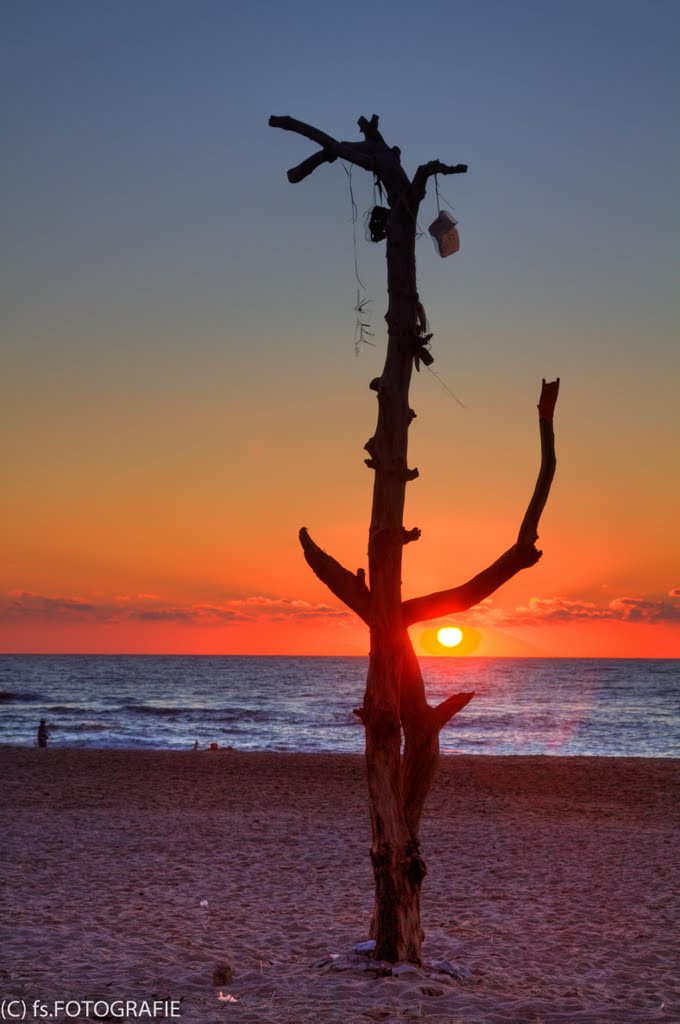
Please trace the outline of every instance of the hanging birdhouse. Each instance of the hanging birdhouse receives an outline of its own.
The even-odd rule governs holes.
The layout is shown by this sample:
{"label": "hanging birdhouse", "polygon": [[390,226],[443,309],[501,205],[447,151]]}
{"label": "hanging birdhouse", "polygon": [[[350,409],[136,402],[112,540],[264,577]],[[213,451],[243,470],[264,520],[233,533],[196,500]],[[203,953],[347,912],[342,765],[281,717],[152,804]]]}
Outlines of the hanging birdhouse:
{"label": "hanging birdhouse", "polygon": [[430,226],[428,230],[435,240],[437,244],[440,256],[444,258],[459,251],[460,245],[460,240],[456,225],[457,221],[446,211],[440,211],[436,219]]}
{"label": "hanging birdhouse", "polygon": [[371,211],[368,223],[368,231],[372,242],[380,242],[386,238],[386,225],[391,209],[375,205]]}

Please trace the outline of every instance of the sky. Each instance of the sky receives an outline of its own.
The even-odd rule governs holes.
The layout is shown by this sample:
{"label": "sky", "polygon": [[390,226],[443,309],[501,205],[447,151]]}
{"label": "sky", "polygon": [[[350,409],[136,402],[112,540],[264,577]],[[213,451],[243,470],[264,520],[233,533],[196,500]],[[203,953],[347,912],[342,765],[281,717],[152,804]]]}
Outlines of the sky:
{"label": "sky", "polygon": [[[410,630],[418,652],[445,653],[431,638],[438,624],[458,625],[466,638],[457,654],[624,657],[680,656],[680,550],[678,281],[680,146],[677,118],[680,6],[673,0],[539,0],[400,3],[235,2],[224,0],[5,0],[0,9],[0,125],[3,550],[0,583],[0,650],[8,652],[366,654],[368,630],[327,592],[305,564],[296,537],[301,526],[352,571],[365,565],[372,482],[362,446],[375,429],[376,401],[367,384],[382,368],[386,301],[384,247],[365,240],[363,215],[373,204],[372,180],[356,168],[350,181],[360,218],[353,226],[348,176],[338,161],[292,187],[285,172],[315,150],[305,139],[267,127],[270,114],[290,114],[344,140],[360,139],[356,119],[377,113],[387,142],[400,147],[407,172],[430,159],[469,164],[468,173],[439,181],[459,223],[461,252],[441,260],[425,230],[438,211],[431,189],[421,207],[418,286],[433,332],[434,372],[414,375],[409,461],[421,474],[408,488],[405,525],[424,532],[404,553],[404,597],[456,586],[487,566],[514,542],[540,463],[536,407],[542,377],[562,380],[556,417],[557,475],[541,524],[542,559],[470,613]],[[377,343],[355,352],[356,260]]]}

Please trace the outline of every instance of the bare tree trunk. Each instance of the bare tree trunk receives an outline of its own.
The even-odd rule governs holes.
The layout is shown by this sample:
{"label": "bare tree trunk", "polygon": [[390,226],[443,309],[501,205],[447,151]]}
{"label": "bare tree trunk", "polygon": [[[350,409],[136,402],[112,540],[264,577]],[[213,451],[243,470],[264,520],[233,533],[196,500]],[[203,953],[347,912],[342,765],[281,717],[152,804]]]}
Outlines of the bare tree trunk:
{"label": "bare tree trunk", "polygon": [[421,955],[420,891],[425,872],[416,837],[408,824],[404,795],[401,758],[401,683],[405,668],[408,638],[401,621],[401,574],[404,540],[403,517],[406,481],[414,476],[407,467],[408,430],[410,421],[408,395],[418,332],[418,303],[415,268],[415,221],[405,197],[390,213],[387,229],[388,306],[388,346],[384,370],[376,385],[379,407],[376,432],[366,445],[375,474],[368,552],[371,599],[371,646],[364,705],[367,768],[373,840],[371,852],[376,888],[373,928],[378,959],[419,962]]}
{"label": "bare tree trunk", "polygon": [[375,174],[386,190],[391,211],[387,220],[388,344],[383,373],[370,387],[377,392],[378,416],[375,434],[366,444],[368,466],[375,471],[368,549],[369,587],[363,570],[351,573],[314,543],[305,528],[299,534],[306,559],[319,578],[369,625],[370,657],[363,707],[355,710],[365,725],[367,774],[372,835],[371,857],[375,881],[375,899],[371,928],[378,960],[422,962],[421,889],[427,868],[420,852],[419,829],[422,811],[438,765],[440,729],[471,700],[473,693],[454,694],[436,708],[428,704],[422,676],[407,630],[409,624],[473,607],[519,571],[536,563],[541,553],[535,549],[538,522],[549,491],[555,467],[552,419],[559,381],[543,386],[539,407],[542,458],[538,481],[515,544],[487,569],[460,587],[404,602],[400,593],[403,545],[420,537],[420,529],[405,530],[403,522],[406,484],[419,474],[407,464],[409,426],[415,414],[408,405],[412,370],[430,337],[416,287],[415,237],[418,208],[431,175],[465,172],[466,165],[448,166],[436,160],[420,166],[411,181],[401,167],[399,149],[387,147],[379,131],[376,117],[358,120],[365,142],[340,142],[313,127],[289,117],[270,117],[270,125],[301,134],[322,148],[287,173],[290,182],[300,182],[322,164],[341,158]]}

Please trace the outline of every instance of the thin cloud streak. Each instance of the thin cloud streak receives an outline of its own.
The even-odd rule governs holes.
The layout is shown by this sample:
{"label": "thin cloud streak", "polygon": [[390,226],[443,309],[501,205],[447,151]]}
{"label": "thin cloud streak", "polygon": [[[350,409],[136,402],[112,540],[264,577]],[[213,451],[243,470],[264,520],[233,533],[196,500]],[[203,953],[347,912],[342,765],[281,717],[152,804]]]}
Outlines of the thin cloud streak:
{"label": "thin cloud streak", "polygon": [[[291,598],[256,595],[213,603],[182,604],[165,601],[153,593],[102,599],[44,595],[26,591],[11,591],[0,605],[0,621],[15,622],[45,621],[108,624],[139,623],[174,623],[192,626],[215,626],[233,623],[287,622],[300,624],[314,622],[338,623],[355,622],[355,616],[348,610]],[[490,598],[460,617],[461,622],[482,628],[597,622],[620,622],[670,625],[680,623],[680,587],[669,589],[668,597],[622,596],[613,599],[606,604],[560,597],[531,598],[527,604],[513,609],[497,608]]]}
{"label": "thin cloud streak", "polygon": [[197,626],[213,626],[223,624],[292,621],[300,623],[316,620],[343,620],[352,618],[351,613],[343,609],[334,609],[324,604],[314,604],[300,600],[259,596],[228,600],[221,603],[195,603],[185,605],[163,601],[155,595],[140,594],[135,597],[121,596],[108,600],[97,601],[78,597],[48,596],[25,591],[12,591],[0,608],[0,620],[11,622],[46,621],[118,624],[127,623],[174,623]]}

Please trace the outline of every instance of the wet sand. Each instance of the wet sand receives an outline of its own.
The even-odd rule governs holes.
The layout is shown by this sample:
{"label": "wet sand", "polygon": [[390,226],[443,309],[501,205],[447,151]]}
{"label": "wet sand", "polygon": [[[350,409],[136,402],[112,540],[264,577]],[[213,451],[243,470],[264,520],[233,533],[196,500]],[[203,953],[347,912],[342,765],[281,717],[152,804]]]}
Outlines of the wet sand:
{"label": "wet sand", "polygon": [[[373,892],[368,854],[370,842],[362,759],[351,755],[249,754],[232,751],[173,752],[0,749],[3,878],[1,995],[25,1000],[31,1017],[33,1000],[180,999],[182,1024],[234,1021],[246,1024],[347,1024],[428,1020],[456,1024],[630,1024],[680,1021],[679,826],[680,760],[456,756],[446,757],[426,811],[421,838],[429,870],[423,897],[426,961],[448,960],[460,977],[424,969],[398,977],[333,969],[355,944],[365,939]],[[229,970],[213,981],[217,965]]]}

